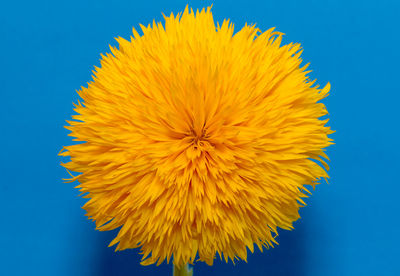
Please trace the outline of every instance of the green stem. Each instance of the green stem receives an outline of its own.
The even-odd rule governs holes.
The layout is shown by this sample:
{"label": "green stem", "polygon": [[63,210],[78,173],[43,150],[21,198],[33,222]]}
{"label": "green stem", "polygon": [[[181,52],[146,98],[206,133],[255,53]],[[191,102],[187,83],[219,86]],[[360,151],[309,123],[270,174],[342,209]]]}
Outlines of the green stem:
{"label": "green stem", "polygon": [[177,265],[173,265],[173,276],[192,276],[193,274],[193,269],[188,267],[190,266],[187,264],[184,265],[180,267],[175,266]]}

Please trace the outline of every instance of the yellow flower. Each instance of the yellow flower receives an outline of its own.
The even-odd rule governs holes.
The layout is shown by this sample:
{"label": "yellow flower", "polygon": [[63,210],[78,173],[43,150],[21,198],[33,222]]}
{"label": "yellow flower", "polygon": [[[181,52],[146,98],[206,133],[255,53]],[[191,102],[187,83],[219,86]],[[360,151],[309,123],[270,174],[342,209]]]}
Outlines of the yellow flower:
{"label": "yellow flower", "polygon": [[319,163],[329,168],[321,157],[327,158],[323,150],[332,143],[328,136],[332,131],[320,117],[327,114],[324,104],[318,102],[328,94],[330,86],[320,89],[307,76],[306,66],[301,67],[301,48],[299,44],[281,45],[282,34],[271,29],[263,33],[254,26],[245,26],[235,34],[233,25],[227,20],[215,26],[210,8],[195,13],[186,7],[184,13],[165,17],[165,25],[153,22],[153,26],[142,27],[142,37],[134,30],[130,41],[118,37],[119,48],[110,47],[112,53],[102,56],[101,67],[96,69],[92,82],[78,92],[83,101],[74,105],[77,113],[67,127],[80,144],[66,146],[60,154],[71,158],[63,167],[80,174],[71,178],[80,182],[79,188],[88,200],[84,207],[89,218],[94,220],[99,231],[121,228],[110,246],[117,244],[116,250],[140,247],[144,256],[142,264],[160,263],[173,257],[175,265],[180,266],[198,259],[211,265],[217,252],[226,261],[238,258],[246,260],[248,247],[252,253],[256,244],[260,250],[275,245],[278,228],[292,229],[292,223],[299,218],[299,207],[304,205],[303,199],[309,192],[304,185],[316,185],[320,179],[329,177]]}

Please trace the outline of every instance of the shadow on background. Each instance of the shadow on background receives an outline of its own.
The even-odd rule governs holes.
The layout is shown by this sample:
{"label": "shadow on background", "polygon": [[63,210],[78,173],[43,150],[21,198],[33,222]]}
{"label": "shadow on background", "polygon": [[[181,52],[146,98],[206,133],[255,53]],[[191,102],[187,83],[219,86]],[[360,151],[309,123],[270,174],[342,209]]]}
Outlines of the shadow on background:
{"label": "shadow on background", "polygon": [[[300,276],[308,274],[306,268],[307,264],[306,259],[306,254],[307,246],[304,244],[306,232],[306,224],[301,219],[295,223],[295,229],[292,231],[281,230],[277,240],[280,244],[261,253],[257,248],[252,255],[249,251],[247,263],[243,261],[236,261],[234,266],[231,262],[227,264],[219,259],[216,259],[213,266],[209,266],[204,263],[200,262],[195,263],[194,270],[194,275],[205,275],[209,276],[216,275],[228,275],[232,276],[251,275],[296,275]],[[149,275],[172,275],[172,265],[164,263],[158,267],[154,265],[150,266],[140,266],[140,259],[139,249],[136,249],[114,252],[115,247],[109,248],[107,246],[110,241],[116,236],[117,231],[102,233],[103,240],[100,243],[97,257],[93,258],[94,264],[92,265],[98,268],[94,270],[96,276]]]}
{"label": "shadow on background", "polygon": [[164,263],[157,267],[156,265],[148,266],[144,266],[140,265],[141,258],[140,249],[132,249],[115,252],[115,246],[108,248],[108,244],[114,239],[118,232],[118,230],[112,230],[114,231],[102,232],[102,236],[104,239],[99,242],[100,244],[98,254],[94,261],[97,268],[94,275],[99,276],[116,276],[139,275],[172,275],[172,266]]}

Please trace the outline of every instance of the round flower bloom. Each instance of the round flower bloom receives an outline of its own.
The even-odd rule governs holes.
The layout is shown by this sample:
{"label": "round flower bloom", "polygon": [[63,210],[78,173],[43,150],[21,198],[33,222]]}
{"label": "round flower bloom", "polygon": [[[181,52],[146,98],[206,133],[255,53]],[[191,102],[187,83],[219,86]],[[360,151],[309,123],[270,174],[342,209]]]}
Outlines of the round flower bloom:
{"label": "round flower bloom", "polygon": [[143,254],[142,264],[160,263],[173,257],[174,264],[178,266],[198,260],[212,264],[217,252],[224,260],[247,259],[247,247],[252,252],[256,244],[260,250],[275,245],[278,228],[292,229],[292,223],[299,218],[299,207],[304,205],[303,199],[309,192],[304,185],[316,185],[321,178],[327,178],[324,150],[332,141],[328,136],[332,131],[320,117],[327,114],[326,106],[318,101],[327,96],[330,86],[320,89],[307,76],[306,66],[301,66],[301,48],[299,44],[281,45],[282,34],[271,29],[263,33],[256,27],[246,25],[234,35],[233,25],[227,20],[215,25],[210,8],[195,13],[187,8],[183,13],[165,18],[165,25],[153,22],[153,26],[142,27],[143,36],[134,31],[130,41],[118,37],[119,47],[102,57],[100,68],[96,68],[92,82],[78,92],[83,101],[78,101],[74,109],[77,113],[67,127],[75,139],[84,143],[64,147],[60,155],[71,157],[64,167],[79,174],[71,178],[80,182],[79,189],[89,201],[83,206],[89,218],[94,220],[99,231],[121,228],[110,246],[117,244],[116,250],[140,247]]}

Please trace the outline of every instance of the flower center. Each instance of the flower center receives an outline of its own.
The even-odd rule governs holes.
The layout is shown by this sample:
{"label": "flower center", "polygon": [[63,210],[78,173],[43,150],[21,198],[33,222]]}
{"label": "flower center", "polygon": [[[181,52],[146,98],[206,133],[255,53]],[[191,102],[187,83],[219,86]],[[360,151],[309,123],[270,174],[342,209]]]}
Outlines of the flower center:
{"label": "flower center", "polygon": [[193,127],[191,130],[192,142],[192,146],[193,146],[195,150],[200,149],[205,149],[203,148],[207,145],[209,145],[209,143],[207,140],[208,134],[207,136],[206,129],[202,128],[201,131],[196,131]]}

